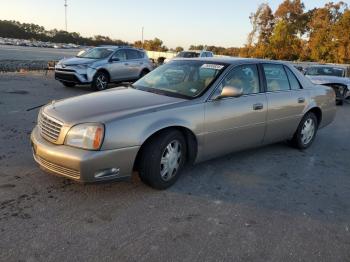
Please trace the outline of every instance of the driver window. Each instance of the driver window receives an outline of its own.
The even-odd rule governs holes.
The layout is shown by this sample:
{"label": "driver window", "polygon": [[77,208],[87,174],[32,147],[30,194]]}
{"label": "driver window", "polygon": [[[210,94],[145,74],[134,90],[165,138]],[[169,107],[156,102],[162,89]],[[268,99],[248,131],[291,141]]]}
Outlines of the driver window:
{"label": "driver window", "polygon": [[113,55],[112,59],[117,58],[120,60],[118,61],[125,61],[126,59],[126,52],[124,50],[120,50],[118,51]]}
{"label": "driver window", "polygon": [[220,85],[220,87],[217,92],[217,93],[221,93],[223,87],[226,86],[231,86],[240,89],[242,89],[244,95],[260,93],[259,83],[259,79],[258,70],[256,65],[242,65],[244,66],[239,66],[234,68],[224,79]]}

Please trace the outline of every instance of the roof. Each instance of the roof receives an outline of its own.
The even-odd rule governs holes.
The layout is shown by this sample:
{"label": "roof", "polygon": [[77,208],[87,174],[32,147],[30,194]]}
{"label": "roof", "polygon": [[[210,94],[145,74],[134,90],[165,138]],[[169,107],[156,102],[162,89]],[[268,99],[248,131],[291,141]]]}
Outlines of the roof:
{"label": "roof", "polygon": [[221,63],[231,64],[248,63],[272,63],[285,64],[289,64],[289,62],[273,60],[257,59],[251,58],[231,57],[206,57],[202,58],[174,58],[174,60],[184,60],[203,61]]}

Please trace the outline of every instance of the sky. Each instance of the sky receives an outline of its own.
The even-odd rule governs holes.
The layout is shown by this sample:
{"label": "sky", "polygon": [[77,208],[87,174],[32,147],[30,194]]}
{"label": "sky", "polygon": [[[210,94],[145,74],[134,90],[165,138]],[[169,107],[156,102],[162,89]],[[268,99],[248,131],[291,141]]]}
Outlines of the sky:
{"label": "sky", "polygon": [[[68,31],[79,32],[82,36],[104,35],[130,42],[141,40],[141,31],[144,26],[144,39],[160,38],[167,47],[174,48],[179,45],[187,48],[192,44],[202,44],[229,47],[240,47],[246,43],[247,36],[251,29],[249,15],[256,10],[260,3],[267,2],[274,11],[283,0],[222,0],[218,1],[208,0],[174,0],[170,1],[160,0],[68,0]],[[1,0],[0,20],[16,20],[22,22],[39,24],[48,29],[65,29],[64,0]],[[307,9],[322,6],[331,0],[303,0]]]}

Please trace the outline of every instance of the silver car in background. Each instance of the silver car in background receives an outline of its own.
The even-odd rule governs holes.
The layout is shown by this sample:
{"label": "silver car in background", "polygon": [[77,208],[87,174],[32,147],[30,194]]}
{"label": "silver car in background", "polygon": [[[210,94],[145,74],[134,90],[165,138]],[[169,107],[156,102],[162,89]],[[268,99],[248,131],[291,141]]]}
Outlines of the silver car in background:
{"label": "silver car in background", "polygon": [[75,57],[61,60],[55,67],[55,78],[68,87],[72,87],[78,84],[90,84],[95,89],[99,91],[107,88],[109,82],[135,81],[150,72],[153,68],[152,64],[144,50],[131,47],[115,46],[103,46],[89,49]]}
{"label": "silver car in background", "polygon": [[207,59],[182,59],[174,60],[156,69],[129,87],[113,89],[53,102],[42,108],[39,113],[37,125],[31,135],[34,157],[41,167],[50,172],[82,182],[92,182],[129,177],[133,170],[137,170],[142,180],[153,188],[164,189],[176,182],[185,163],[196,163],[232,152],[287,140],[296,148],[306,149],[313,143],[318,129],[330,124],[333,120],[336,112],[334,91],[330,87],[314,85],[290,64],[262,60],[205,58]]}
{"label": "silver car in background", "polygon": [[311,66],[305,69],[305,75],[315,84],[328,86],[333,88],[336,94],[336,101],[337,105],[343,105],[344,101],[350,96],[350,66],[342,65],[344,66],[334,65],[317,65],[315,66]]}

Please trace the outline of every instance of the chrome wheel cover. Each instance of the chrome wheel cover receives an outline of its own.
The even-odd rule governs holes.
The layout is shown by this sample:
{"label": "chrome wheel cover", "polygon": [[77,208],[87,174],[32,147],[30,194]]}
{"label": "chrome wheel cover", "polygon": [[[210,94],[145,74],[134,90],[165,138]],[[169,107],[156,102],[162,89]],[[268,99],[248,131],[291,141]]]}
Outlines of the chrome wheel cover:
{"label": "chrome wheel cover", "polygon": [[301,132],[301,142],[305,145],[306,145],[312,141],[313,137],[314,137],[316,128],[314,120],[312,118],[308,118],[304,123]]}
{"label": "chrome wheel cover", "polygon": [[170,143],[167,146],[164,150],[161,157],[160,168],[160,173],[162,180],[167,181],[171,180],[176,174],[177,173],[180,166],[182,155],[182,150],[180,142],[176,140],[175,140]]}
{"label": "chrome wheel cover", "polygon": [[108,84],[107,79],[105,75],[102,74],[98,76],[96,80],[96,85],[99,90],[105,89],[106,88]]}

